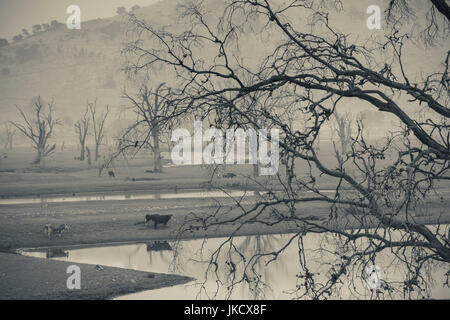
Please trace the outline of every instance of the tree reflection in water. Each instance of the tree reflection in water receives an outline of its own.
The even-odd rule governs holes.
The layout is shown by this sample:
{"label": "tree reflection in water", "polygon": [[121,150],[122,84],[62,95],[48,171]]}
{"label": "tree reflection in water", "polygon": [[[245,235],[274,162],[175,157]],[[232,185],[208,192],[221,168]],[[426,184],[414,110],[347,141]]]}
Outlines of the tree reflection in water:
{"label": "tree reflection in water", "polygon": [[[174,242],[174,258],[171,265],[174,270],[198,279],[189,290],[198,299],[302,299],[315,298],[311,289],[323,289],[330,288],[322,298],[337,299],[416,299],[433,297],[437,298],[450,297],[450,291],[445,283],[448,279],[448,264],[435,261],[426,261],[421,267],[420,274],[415,278],[416,272],[409,267],[411,259],[415,261],[423,253],[415,247],[398,249],[389,248],[381,252],[369,253],[371,245],[367,240],[349,242],[335,234],[327,233],[318,234],[310,233],[306,235],[299,233],[286,235],[266,235],[190,241]],[[379,268],[379,287],[371,289],[366,281],[373,275],[368,273],[372,265]],[[367,256],[357,257],[351,265],[342,266],[342,257],[360,251],[368,252]],[[392,234],[392,240],[402,238],[402,233]],[[336,273],[341,273],[339,278],[335,277]]]}
{"label": "tree reflection in water", "polygon": [[[346,267],[343,271],[338,268],[342,265],[343,257],[362,250],[369,253],[371,244],[367,239],[349,242],[335,234],[327,233],[297,233],[295,234],[249,236],[189,240],[78,249],[61,251],[66,256],[53,258],[78,263],[88,263],[162,273],[174,273],[188,276],[197,279],[189,284],[138,293],[132,297],[138,299],[304,299],[316,298],[311,288],[320,289],[328,288],[335,274],[342,273],[327,295],[319,298],[342,299],[367,299],[450,298],[450,291],[448,287],[448,264],[428,260],[421,266],[420,277],[414,277],[418,272],[407,266],[413,266],[410,262],[419,260],[422,253],[418,248],[412,247],[400,249],[388,248],[382,251],[355,258],[353,264]],[[379,289],[371,291],[366,283],[367,271],[372,264],[379,267],[381,280]],[[23,254],[45,258],[47,253],[34,250]],[[398,232],[391,235],[393,241],[405,236]]]}

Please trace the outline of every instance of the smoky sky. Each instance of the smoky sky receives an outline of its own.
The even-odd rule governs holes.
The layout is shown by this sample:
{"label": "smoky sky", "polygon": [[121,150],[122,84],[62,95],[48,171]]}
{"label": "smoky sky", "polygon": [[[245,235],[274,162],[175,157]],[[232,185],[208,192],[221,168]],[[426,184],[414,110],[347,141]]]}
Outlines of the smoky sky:
{"label": "smoky sky", "polygon": [[145,6],[164,0],[0,0],[0,38],[11,38],[15,35],[21,33],[23,28],[27,28],[30,33],[31,25],[48,23],[52,20],[57,20],[65,23],[68,17],[66,10],[69,5],[78,5],[81,10],[81,17],[82,21],[100,18],[110,17],[116,14],[117,7],[124,6],[127,10],[134,5]]}

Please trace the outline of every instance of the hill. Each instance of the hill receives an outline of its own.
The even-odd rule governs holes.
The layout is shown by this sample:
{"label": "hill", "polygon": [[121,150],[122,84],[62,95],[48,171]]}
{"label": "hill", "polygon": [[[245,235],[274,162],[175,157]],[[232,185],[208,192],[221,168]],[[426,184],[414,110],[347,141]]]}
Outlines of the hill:
{"label": "hill", "polygon": [[[121,51],[126,40],[127,20],[126,15],[118,15],[110,18],[99,19],[83,22],[80,30],[68,30],[65,24],[59,24],[39,33],[31,35],[20,41],[11,44],[0,49],[0,109],[4,119],[14,118],[16,114],[15,105],[23,106],[29,104],[32,97],[40,95],[48,100],[53,98],[57,109],[60,115],[77,117],[85,105],[87,99],[92,100],[97,98],[99,103],[103,105],[109,104],[113,109],[121,106],[120,96],[126,80],[121,69],[123,65]],[[154,4],[148,7],[138,9],[135,14],[158,24],[169,23],[175,19],[177,1],[171,0]]]}
{"label": "hill", "polygon": [[[100,107],[109,105],[115,118],[120,122],[126,101],[120,98],[125,86],[130,87],[122,70],[124,58],[121,52],[129,36],[128,31],[127,15],[117,15],[113,17],[82,22],[81,30],[68,30],[64,24],[59,24],[39,33],[31,35],[20,41],[0,48],[0,109],[3,121],[17,118],[16,105],[23,106],[30,105],[31,98],[39,95],[48,100],[54,99],[58,117],[62,118],[69,124],[80,116],[86,105],[87,100],[92,101],[96,99]],[[134,13],[155,27],[171,25],[177,30],[183,30],[183,25],[178,23],[177,17],[179,12],[176,7],[186,1],[174,0],[166,0],[139,9]],[[366,0],[356,5],[349,5],[336,21],[343,31],[354,32],[356,36],[368,33],[364,28],[355,28],[366,23],[365,7],[370,1]],[[271,38],[259,38],[255,36],[244,41],[245,47],[241,48],[240,55],[248,58],[249,62],[258,61],[254,57],[276,44],[279,39]],[[430,59],[424,59],[424,51],[418,47],[417,53],[409,52],[408,59],[414,62],[414,73],[420,74],[419,66],[424,70],[432,63],[440,63],[435,57],[442,57],[443,48],[435,48],[430,51]],[[218,15],[223,11],[224,2],[217,0],[205,0],[205,9]],[[294,22],[307,21],[307,16],[291,18]],[[74,130],[69,130],[72,135]]]}

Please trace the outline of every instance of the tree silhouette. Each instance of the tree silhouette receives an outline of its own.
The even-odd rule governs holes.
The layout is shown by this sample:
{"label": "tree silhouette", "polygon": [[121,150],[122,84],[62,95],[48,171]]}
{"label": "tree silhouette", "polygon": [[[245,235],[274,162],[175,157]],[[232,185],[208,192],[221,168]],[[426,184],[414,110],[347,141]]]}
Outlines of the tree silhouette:
{"label": "tree silhouette", "polygon": [[[408,271],[403,282],[387,285],[380,290],[390,291],[395,284],[409,296],[414,292],[421,296],[427,267],[434,264],[450,264],[450,240],[439,216],[432,219],[435,226],[428,226],[429,220],[422,219],[423,199],[438,201],[436,184],[449,179],[450,150],[449,69],[450,53],[442,50],[441,70],[425,70],[419,77],[407,57],[406,48],[417,48],[417,38],[402,25],[399,15],[407,1],[391,1],[387,16],[390,23],[383,36],[362,38],[341,32],[333,26],[330,11],[343,10],[341,1],[292,1],[281,3],[262,0],[238,0],[226,2],[222,16],[218,20],[199,3],[185,4],[180,18],[187,27],[182,32],[170,27],[158,28],[132,15],[130,20],[135,36],[123,50],[128,56],[127,73],[134,74],[173,70],[177,89],[173,89],[168,100],[171,110],[161,122],[197,115],[223,131],[233,126],[262,129],[261,125],[280,128],[280,155],[286,165],[286,175],[277,174],[271,183],[259,183],[258,187],[264,191],[253,206],[244,206],[241,198],[233,198],[239,213],[231,214],[225,205],[204,216],[193,216],[183,231],[189,232],[191,224],[198,223],[208,230],[226,226],[233,229],[232,236],[247,226],[257,224],[273,228],[288,225],[295,231],[288,242],[301,241],[306,233],[329,233],[335,237],[336,250],[326,264],[329,268],[327,279],[320,281],[308,267],[308,258],[300,245],[299,256],[302,260],[301,283],[297,288],[299,295],[317,299],[329,297],[341,284],[340,278],[348,274],[364,278],[366,267],[375,264],[378,255],[389,250]],[[361,122],[357,122],[343,153],[334,158],[317,149],[318,135],[329,127],[333,114],[349,105],[354,106],[363,105],[388,115],[400,125],[386,133],[383,140],[371,144]],[[446,1],[430,0],[427,4],[432,15],[419,11],[414,13],[435,27],[438,20],[447,26],[450,18]],[[248,47],[255,34],[264,39],[278,39],[263,45],[264,53],[258,55]],[[328,217],[308,216],[309,203],[324,204],[329,212]],[[439,36],[446,38],[445,29],[433,28],[441,34],[426,31],[429,40],[439,41]],[[309,17],[307,25],[302,27],[297,17]],[[220,246],[219,250],[234,250],[232,244]],[[333,192],[322,192],[321,186],[332,186]],[[304,126],[298,126],[299,118],[307,120]],[[269,253],[276,259],[279,251]],[[241,281],[250,281],[245,273]],[[319,244],[317,250],[328,251]],[[251,281],[258,281],[255,275]]]}
{"label": "tree silhouette", "polygon": [[23,120],[23,123],[9,121],[14,126],[25,136],[32,142],[34,148],[36,149],[37,153],[36,157],[32,164],[40,164],[42,159],[50,155],[56,149],[56,144],[50,145],[49,140],[53,134],[54,127],[59,124],[58,120],[54,118],[53,102],[44,104],[39,96],[33,102],[33,115],[27,116],[23,110],[17,106],[17,108]]}
{"label": "tree silhouette", "polygon": [[94,102],[89,104],[89,108],[93,125],[94,136],[95,142],[95,161],[99,160],[100,155],[99,153],[99,149],[103,142],[105,134],[104,130],[105,128],[105,123],[109,113],[109,106],[107,105],[105,114],[102,112],[97,118],[96,114],[97,110],[96,99]]}
{"label": "tree silhouette", "polygon": [[89,111],[89,103],[88,105],[85,112],[81,118],[74,124],[75,128],[75,132],[77,135],[80,146],[81,147],[79,160],[83,162],[85,158],[86,144],[86,138],[88,134],[90,121],[88,113]]}
{"label": "tree silhouette", "polygon": [[131,126],[125,130],[122,136],[120,147],[123,151],[129,150],[133,153],[146,146],[152,150],[154,158],[154,172],[162,172],[162,162],[160,146],[161,135],[161,131],[165,127],[160,123],[160,119],[165,119],[170,108],[167,97],[170,95],[170,89],[166,87],[164,83],[159,84],[153,93],[146,83],[142,83],[137,94],[133,96],[125,92],[124,97],[128,100],[131,105],[131,109],[137,114],[138,120]]}

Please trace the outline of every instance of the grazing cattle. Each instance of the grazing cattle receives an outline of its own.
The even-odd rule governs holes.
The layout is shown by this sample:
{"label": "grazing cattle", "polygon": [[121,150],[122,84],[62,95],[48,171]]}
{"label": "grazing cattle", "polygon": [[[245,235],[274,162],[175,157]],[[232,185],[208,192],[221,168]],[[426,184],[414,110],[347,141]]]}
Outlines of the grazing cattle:
{"label": "grazing cattle", "polygon": [[232,173],[227,173],[223,175],[223,178],[232,178],[236,177],[236,174]]}
{"label": "grazing cattle", "polygon": [[44,234],[49,238],[51,238],[54,233],[60,234],[59,235],[60,237],[62,233],[69,230],[69,226],[66,224],[62,224],[58,227],[54,227],[50,224],[46,224],[44,227]]}
{"label": "grazing cattle", "polygon": [[171,219],[172,215],[165,215],[153,214],[151,215],[146,215],[145,219],[145,223],[147,224],[151,221],[153,221],[154,225],[155,230],[156,229],[158,224],[162,224],[166,227],[169,220]]}
{"label": "grazing cattle", "polygon": [[109,178],[110,177],[115,178],[115,173],[112,171],[108,171]]}

